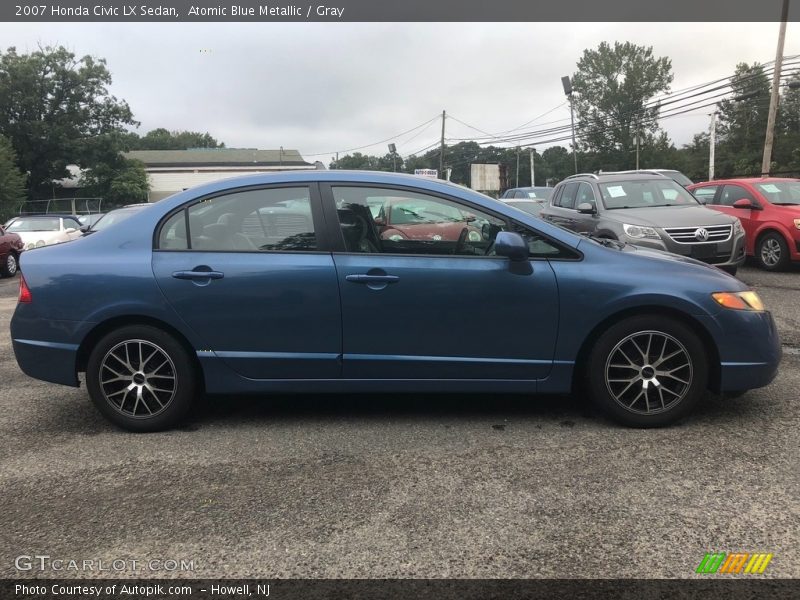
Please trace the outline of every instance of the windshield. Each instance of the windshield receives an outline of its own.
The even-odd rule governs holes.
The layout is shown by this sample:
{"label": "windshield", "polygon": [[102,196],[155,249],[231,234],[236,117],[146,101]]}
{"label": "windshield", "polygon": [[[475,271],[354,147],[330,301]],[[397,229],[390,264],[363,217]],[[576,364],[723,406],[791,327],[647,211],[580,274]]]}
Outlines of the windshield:
{"label": "windshield", "polygon": [[608,210],[631,208],[646,208],[683,205],[698,205],[699,203],[688,191],[670,179],[662,178],[649,180],[619,181],[599,184],[605,206]]}
{"label": "windshield", "polygon": [[29,232],[52,231],[60,231],[60,218],[18,218],[8,225],[7,230],[15,232]]}
{"label": "windshield", "polygon": [[763,194],[770,203],[778,205],[800,205],[800,180],[796,181],[789,181],[765,183],[756,184],[756,188]]}
{"label": "windshield", "polygon": [[121,209],[109,212],[97,221],[91,228],[94,231],[102,230],[112,225],[123,221],[136,213],[139,209],[130,208],[132,209]]}
{"label": "windshield", "polygon": [[523,190],[529,198],[536,198],[545,200],[549,199],[549,198],[552,193],[553,188],[541,187],[535,188],[529,188]]}
{"label": "windshield", "polygon": [[661,173],[668,177],[669,177],[681,185],[684,186],[692,185],[693,184],[692,180],[691,180],[682,173],[678,171],[672,170],[662,170]]}

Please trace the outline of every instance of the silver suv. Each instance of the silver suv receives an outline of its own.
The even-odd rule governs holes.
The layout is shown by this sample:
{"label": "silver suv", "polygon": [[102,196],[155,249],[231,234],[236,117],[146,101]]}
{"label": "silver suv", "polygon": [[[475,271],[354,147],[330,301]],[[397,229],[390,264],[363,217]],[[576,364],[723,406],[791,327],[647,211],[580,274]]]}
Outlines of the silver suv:
{"label": "silver suv", "polygon": [[556,186],[540,217],[570,230],[600,238],[614,239],[644,247],[670,252],[715,265],[734,275],[745,259],[745,235],[739,219],[703,207],[688,191],[668,177],[658,174],[579,174],[568,177]]}

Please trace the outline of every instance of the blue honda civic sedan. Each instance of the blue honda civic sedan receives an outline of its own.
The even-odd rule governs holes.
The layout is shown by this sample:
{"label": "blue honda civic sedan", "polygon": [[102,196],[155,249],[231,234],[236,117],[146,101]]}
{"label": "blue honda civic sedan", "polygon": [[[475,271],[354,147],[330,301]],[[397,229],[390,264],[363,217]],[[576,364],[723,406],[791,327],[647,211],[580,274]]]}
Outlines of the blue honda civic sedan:
{"label": "blue honda civic sedan", "polygon": [[33,378],[78,387],[81,372],[94,405],[113,423],[136,432],[169,428],[184,418],[202,393],[441,392],[586,393],[614,420],[637,427],[664,426],[687,414],[708,390],[737,393],[769,384],[776,374],[782,351],[773,319],[755,292],[719,269],[694,260],[624,244],[577,235],[458,185],[413,176],[370,172],[316,171],[247,176],[193,188],[147,207],[125,221],[71,243],[28,251],[22,256],[19,303],[10,325],[14,351],[21,369]]}

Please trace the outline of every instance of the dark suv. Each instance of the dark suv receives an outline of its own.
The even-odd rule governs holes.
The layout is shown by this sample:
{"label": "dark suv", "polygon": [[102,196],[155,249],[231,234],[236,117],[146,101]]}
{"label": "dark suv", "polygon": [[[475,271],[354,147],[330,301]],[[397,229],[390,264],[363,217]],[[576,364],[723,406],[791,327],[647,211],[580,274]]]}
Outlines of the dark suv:
{"label": "dark suv", "polygon": [[540,213],[540,217],[570,230],[600,238],[608,238],[689,257],[717,266],[734,275],[745,259],[745,238],[742,226],[738,219],[704,207],[684,188],[668,177],[658,174],[581,174],[568,177],[556,186],[548,204]]}

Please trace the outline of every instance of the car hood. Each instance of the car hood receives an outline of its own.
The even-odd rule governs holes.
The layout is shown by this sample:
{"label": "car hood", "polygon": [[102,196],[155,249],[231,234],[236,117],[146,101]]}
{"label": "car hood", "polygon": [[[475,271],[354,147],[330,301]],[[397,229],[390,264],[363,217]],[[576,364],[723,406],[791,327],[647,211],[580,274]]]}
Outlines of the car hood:
{"label": "car hood", "polygon": [[733,222],[733,217],[711,209],[699,206],[686,205],[686,206],[635,208],[608,210],[603,213],[603,217],[613,219],[623,223],[664,228],[677,227],[728,225]]}
{"label": "car hood", "polygon": [[784,212],[793,216],[800,216],[800,205],[780,205],[772,204],[773,208],[780,211]]}

